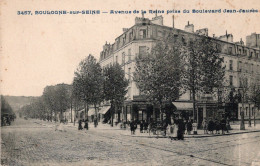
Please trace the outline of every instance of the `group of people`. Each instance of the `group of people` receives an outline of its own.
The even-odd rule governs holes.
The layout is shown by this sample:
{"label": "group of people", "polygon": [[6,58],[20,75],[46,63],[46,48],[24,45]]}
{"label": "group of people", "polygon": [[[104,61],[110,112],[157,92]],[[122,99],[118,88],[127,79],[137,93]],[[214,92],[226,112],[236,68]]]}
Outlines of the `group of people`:
{"label": "group of people", "polygon": [[82,119],[84,120],[79,120],[78,124],[79,122],[78,130],[83,130],[82,123],[83,121],[85,123],[84,126],[85,129],[88,130],[88,120],[86,119],[87,120]]}
{"label": "group of people", "polygon": [[217,119],[213,120],[213,118],[210,118],[208,121],[205,117],[202,123],[203,128],[204,130],[204,134],[209,134],[207,133],[214,134],[214,130],[215,130],[215,134],[220,134],[220,129],[222,132],[222,134],[225,134],[226,131],[228,134],[230,127],[229,120],[224,118],[220,119],[222,120]]}
{"label": "group of people", "polygon": [[[191,134],[192,128],[193,128],[191,120],[184,121],[184,120],[180,118],[181,119],[176,119],[171,122],[173,123],[170,123],[164,122],[160,125],[156,123],[151,123],[153,122],[148,123],[147,121],[140,121],[140,133],[149,133],[149,136],[151,132],[162,131],[164,132],[164,135],[167,135],[173,139],[183,140],[184,138],[184,134]],[[134,121],[129,122],[130,129],[131,131],[131,136],[133,133],[134,135],[137,128],[138,122],[133,120]]]}
{"label": "group of people", "polygon": [[1,126],[11,125],[11,121],[14,121],[15,117],[13,116],[1,116]]}

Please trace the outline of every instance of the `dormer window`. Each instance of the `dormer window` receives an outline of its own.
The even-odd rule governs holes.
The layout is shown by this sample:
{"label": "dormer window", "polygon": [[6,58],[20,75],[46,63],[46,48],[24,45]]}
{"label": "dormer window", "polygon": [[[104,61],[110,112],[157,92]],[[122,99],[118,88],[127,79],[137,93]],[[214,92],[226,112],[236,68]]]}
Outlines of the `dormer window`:
{"label": "dormer window", "polygon": [[140,39],[145,39],[146,37],[146,30],[145,29],[141,29],[140,32]]}

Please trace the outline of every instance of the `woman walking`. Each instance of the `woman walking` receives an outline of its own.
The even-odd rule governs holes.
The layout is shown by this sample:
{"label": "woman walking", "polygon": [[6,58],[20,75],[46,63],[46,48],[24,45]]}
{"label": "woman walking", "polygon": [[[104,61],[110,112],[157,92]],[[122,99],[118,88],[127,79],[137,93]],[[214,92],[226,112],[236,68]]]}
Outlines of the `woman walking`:
{"label": "woman walking", "polygon": [[208,128],[207,119],[205,117],[202,123],[202,126],[204,130],[204,134],[208,134]]}
{"label": "woman walking", "polygon": [[192,130],[192,124],[191,120],[188,120],[187,125],[187,134],[190,135]]}
{"label": "woman walking", "polygon": [[79,120],[79,123],[78,130],[82,130],[83,129],[82,126],[82,120]]}
{"label": "woman walking", "polygon": [[87,131],[88,129],[88,120],[86,118],[84,127]]}

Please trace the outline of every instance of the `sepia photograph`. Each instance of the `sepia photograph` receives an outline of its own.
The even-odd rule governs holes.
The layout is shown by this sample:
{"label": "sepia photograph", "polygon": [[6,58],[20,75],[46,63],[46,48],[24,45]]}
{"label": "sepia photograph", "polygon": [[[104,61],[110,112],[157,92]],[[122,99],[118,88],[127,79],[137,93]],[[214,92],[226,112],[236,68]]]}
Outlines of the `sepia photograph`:
{"label": "sepia photograph", "polygon": [[1,166],[122,166],[127,165],[148,166],[260,166],[260,0],[185,0],[181,1],[173,0],[61,0],[0,0],[0,56],[1,136]]}

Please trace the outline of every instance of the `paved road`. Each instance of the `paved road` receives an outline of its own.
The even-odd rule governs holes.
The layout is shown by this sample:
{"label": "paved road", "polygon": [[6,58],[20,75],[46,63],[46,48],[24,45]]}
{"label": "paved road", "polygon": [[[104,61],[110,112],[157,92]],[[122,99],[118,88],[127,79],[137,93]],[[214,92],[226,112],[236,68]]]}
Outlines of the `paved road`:
{"label": "paved road", "polygon": [[2,165],[83,165],[160,165],[244,165],[253,165],[260,161],[260,132],[234,135],[203,138],[190,138],[183,141],[176,141],[165,138],[158,138],[132,137],[121,134],[119,130],[114,130],[102,129],[96,130],[92,128],[87,132],[83,131],[79,131],[74,127],[65,127],[66,132],[56,131],[53,124],[36,120],[29,120],[17,119],[13,126],[2,127],[1,135],[2,140],[1,147],[1,161]]}

